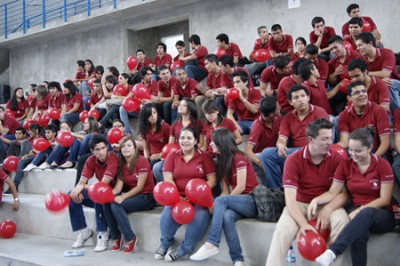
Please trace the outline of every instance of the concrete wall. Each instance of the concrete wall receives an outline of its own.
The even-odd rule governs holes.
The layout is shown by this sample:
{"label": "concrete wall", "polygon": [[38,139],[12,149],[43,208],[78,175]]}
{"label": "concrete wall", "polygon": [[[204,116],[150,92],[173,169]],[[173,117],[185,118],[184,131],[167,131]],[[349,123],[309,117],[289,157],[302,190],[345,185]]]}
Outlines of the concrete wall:
{"label": "concrete wall", "polygon": [[[146,51],[154,48],[155,40],[162,35],[157,29],[148,29],[154,27],[158,28],[163,25],[189,20],[189,34],[196,33],[201,36],[203,44],[208,47],[209,52],[216,51],[215,36],[223,32],[227,33],[232,41],[239,44],[244,55],[248,55],[251,50],[257,34],[256,30],[259,25],[266,25],[269,29],[272,24],[277,23],[282,25],[284,32],[291,34],[295,37],[304,36],[308,41],[308,35],[311,30],[310,20],[315,16],[321,16],[325,18],[326,24],[334,27],[337,33],[341,33],[341,25],[349,19],[345,10],[352,1],[338,0],[333,2],[316,0],[301,1],[301,8],[288,9],[288,1],[258,0],[245,1],[239,0],[205,0],[186,5],[179,1],[159,0],[157,9],[147,8],[145,14],[134,8],[130,9],[126,12],[104,15],[97,29],[95,22],[88,27],[79,27],[73,31],[66,31],[62,34],[48,34],[44,37],[26,44],[10,47],[10,80],[12,87],[21,86],[26,87],[27,84],[44,80],[62,80],[73,77],[76,71],[75,60],[89,58],[93,60],[95,64],[106,66],[114,65],[122,71],[127,71],[125,64],[126,57],[139,48],[145,48]],[[395,27],[400,24],[400,1],[383,0],[379,1],[380,7],[376,7],[377,1],[367,0],[361,2],[361,14],[372,16],[377,24],[382,36],[382,40],[385,46],[396,51],[400,50],[400,33]],[[182,6],[168,6],[167,2]],[[154,50],[147,53],[152,57]],[[154,41],[151,45],[146,44],[150,41]]]}

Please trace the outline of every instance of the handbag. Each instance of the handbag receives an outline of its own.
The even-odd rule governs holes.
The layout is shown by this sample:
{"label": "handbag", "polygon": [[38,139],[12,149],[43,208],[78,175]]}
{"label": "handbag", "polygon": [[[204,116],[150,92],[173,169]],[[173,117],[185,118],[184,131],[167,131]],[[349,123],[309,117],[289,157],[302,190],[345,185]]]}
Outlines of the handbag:
{"label": "handbag", "polygon": [[281,215],[285,206],[285,201],[284,192],[280,189],[273,190],[261,184],[257,185],[250,194],[253,194],[257,209],[258,213],[257,218],[262,221],[267,222],[277,222]]}

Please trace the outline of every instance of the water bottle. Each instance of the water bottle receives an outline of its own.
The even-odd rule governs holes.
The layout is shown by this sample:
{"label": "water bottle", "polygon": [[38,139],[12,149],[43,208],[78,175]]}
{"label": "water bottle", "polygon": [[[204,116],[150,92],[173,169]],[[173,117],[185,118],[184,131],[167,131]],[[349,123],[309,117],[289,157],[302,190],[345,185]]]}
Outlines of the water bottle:
{"label": "water bottle", "polygon": [[287,264],[285,265],[293,265],[291,266],[296,265],[296,255],[293,249],[293,245],[292,247],[291,245],[288,251],[287,258],[286,257]]}
{"label": "water bottle", "polygon": [[83,249],[79,249],[81,250],[66,250],[64,253],[64,257],[73,257],[84,256],[85,254],[85,250]]}

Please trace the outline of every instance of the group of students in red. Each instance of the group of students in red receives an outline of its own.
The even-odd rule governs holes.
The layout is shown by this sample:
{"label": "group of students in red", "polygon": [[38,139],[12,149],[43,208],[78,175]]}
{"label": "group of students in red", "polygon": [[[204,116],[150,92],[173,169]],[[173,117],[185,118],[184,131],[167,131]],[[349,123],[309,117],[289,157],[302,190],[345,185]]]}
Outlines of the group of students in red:
{"label": "group of students in red", "polygon": [[[86,225],[82,205],[94,207],[96,212],[97,251],[105,251],[111,238],[113,250],[134,251],[137,238],[130,224],[127,213],[153,209],[156,204],[152,195],[155,182],[173,182],[184,199],[186,183],[192,178],[204,178],[215,193],[214,207],[208,209],[195,205],[195,218],[187,227],[184,241],[174,250],[169,251],[179,225],[171,217],[171,207],[164,207],[160,220],[161,240],[154,257],[171,262],[191,254],[211,220],[211,227],[206,243],[190,259],[202,260],[219,253],[218,247],[223,229],[234,265],[245,265],[235,225],[237,219],[257,217],[257,208],[251,191],[260,183],[272,189],[285,189],[286,206],[274,233],[266,265],[283,265],[284,257],[298,232],[315,231],[307,222],[308,218],[317,217],[317,224],[324,228],[331,224],[330,247],[317,261],[322,265],[329,265],[351,245],[353,265],[366,265],[367,257],[366,245],[369,232],[382,233],[390,231],[394,226],[394,218],[389,206],[394,177],[400,178],[400,156],[392,157],[390,145],[390,122],[395,132],[395,151],[400,153],[400,83],[393,52],[382,47],[379,31],[371,18],[360,16],[358,4],[351,4],[347,10],[351,20],[344,25],[342,38],[318,16],[313,19],[309,45],[301,36],[294,41],[298,52],[293,53],[293,39],[277,24],[272,26],[270,37],[266,26],[258,27],[259,36],[248,60],[243,57],[238,46],[230,41],[226,34],[217,35],[218,55],[208,53],[197,34],[190,36],[189,43],[193,53],[185,52],[185,42],[179,40],[176,45],[179,55],[174,59],[166,53],[166,44],[157,43],[157,55],[153,62],[146,58],[144,50],[137,50],[138,66],[129,73],[121,73],[114,67],[95,66],[91,60],[77,61],[78,71],[74,80],[65,80],[62,89],[58,81],[29,86],[29,95],[25,100],[22,87],[15,90],[6,108],[0,107],[0,157],[16,153],[21,156],[14,184],[4,172],[2,180],[8,183],[15,200],[13,209],[19,209],[18,190],[24,171],[36,169],[77,167],[77,185],[70,193],[72,200],[69,207],[72,229],[78,233],[72,248],[80,248],[94,234]],[[94,176],[101,182],[111,184],[116,201],[105,205],[92,202],[87,193],[89,179]],[[58,129],[72,131],[84,109],[98,111],[99,117],[86,117],[82,132],[73,133],[76,140],[69,148],[60,148],[55,139]],[[150,91],[150,99],[141,100],[141,106],[133,110],[124,110],[123,99],[134,96],[131,88],[140,82]],[[31,119],[38,120],[54,108],[60,110],[60,119],[50,120],[43,133],[38,125],[29,125],[29,140],[24,140],[28,134],[20,124]],[[104,131],[111,125],[126,134],[119,143],[109,145]],[[45,152],[39,152],[31,146],[38,137],[46,137],[52,144]],[[169,143],[177,143],[181,148],[162,159],[162,148]],[[331,145],[335,144],[348,150],[350,159],[339,158]],[[138,118],[138,131],[134,132],[130,127],[129,116]],[[249,134],[244,153],[238,149],[243,134]],[[266,49],[270,55],[259,63],[259,49]],[[236,97],[225,97],[235,89]],[[343,208],[349,197],[352,203]],[[393,159],[393,171],[389,163]],[[200,83],[205,78],[205,87]]]}

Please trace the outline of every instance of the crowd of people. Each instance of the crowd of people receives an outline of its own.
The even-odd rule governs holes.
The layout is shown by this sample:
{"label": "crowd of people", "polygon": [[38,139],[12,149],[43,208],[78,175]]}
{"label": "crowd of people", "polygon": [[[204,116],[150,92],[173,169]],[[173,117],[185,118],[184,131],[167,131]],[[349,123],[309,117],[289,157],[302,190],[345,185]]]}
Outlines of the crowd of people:
{"label": "crowd of people", "polygon": [[[95,207],[97,240],[95,251],[106,251],[111,238],[113,251],[134,252],[137,238],[128,218],[128,213],[154,209],[156,203],[152,194],[155,184],[163,181],[175,184],[183,200],[186,184],[193,178],[204,179],[213,191],[215,198],[213,208],[194,206],[195,218],[187,225],[184,239],[177,249],[169,250],[180,225],[171,218],[172,207],[164,206],[160,219],[161,239],[153,258],[171,262],[189,255],[191,260],[203,260],[220,253],[218,248],[223,230],[229,247],[229,254],[234,265],[245,265],[235,223],[239,219],[257,217],[257,208],[252,191],[259,183],[273,190],[284,189],[286,205],[273,234],[266,265],[284,265],[284,258],[297,234],[317,230],[306,222],[315,217],[319,228],[331,227],[328,248],[316,261],[321,265],[341,264],[341,255],[350,245],[353,265],[367,265],[367,244],[369,233],[384,233],[393,230],[395,222],[390,204],[395,176],[400,181],[400,82],[393,51],[384,47],[377,27],[372,18],[361,16],[358,4],[351,4],[347,9],[350,20],[343,25],[341,37],[319,17],[313,18],[309,45],[304,37],[298,37],[293,44],[292,35],[284,34],[280,24],[272,25],[270,35],[266,26],[260,26],[253,50],[248,58],[243,56],[238,45],[230,41],[226,33],[217,34],[217,53],[211,55],[195,33],[188,40],[192,53],[187,52],[183,40],[176,43],[178,54],[174,59],[170,56],[164,43],[157,43],[155,60],[148,59],[143,48],[136,51],[137,65],[127,73],[120,73],[116,67],[95,66],[92,60],[78,60],[76,77],[62,82],[53,81],[29,85],[29,95],[25,98],[22,88],[16,88],[6,107],[0,107],[0,160],[12,155],[20,157],[13,182],[5,171],[0,170],[1,181],[7,183],[14,198],[13,209],[19,210],[18,188],[26,172],[36,169],[77,168],[76,185],[70,192],[71,200],[69,211],[72,229],[78,234],[72,248],[81,248],[94,233],[86,224],[82,206]],[[97,205],[88,197],[88,181],[93,177],[113,187],[115,202]],[[149,99],[140,99],[142,105],[134,110],[126,110],[122,101],[135,96],[133,88],[137,84],[143,84],[150,95]],[[60,111],[60,119],[49,120],[43,128],[31,120],[41,120],[52,108]],[[125,136],[117,143],[109,144],[105,133],[111,128],[117,128]],[[56,136],[66,131],[71,132],[75,139],[69,147],[58,144]],[[39,138],[45,138],[52,144],[44,151],[35,150],[32,143]],[[80,114],[85,110],[98,110],[99,118],[87,116],[79,130]],[[178,143],[179,149],[162,158],[162,148],[169,143]],[[196,245],[203,236],[210,222],[211,226],[206,242],[192,255]],[[242,135],[249,135],[243,152],[238,147],[243,141]],[[349,154],[348,160],[335,151],[340,147]],[[130,119],[137,119],[138,130],[132,130]],[[394,133],[394,148],[390,144],[391,127]]]}

